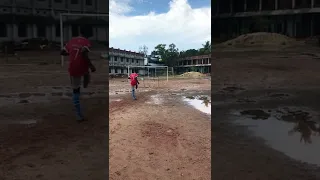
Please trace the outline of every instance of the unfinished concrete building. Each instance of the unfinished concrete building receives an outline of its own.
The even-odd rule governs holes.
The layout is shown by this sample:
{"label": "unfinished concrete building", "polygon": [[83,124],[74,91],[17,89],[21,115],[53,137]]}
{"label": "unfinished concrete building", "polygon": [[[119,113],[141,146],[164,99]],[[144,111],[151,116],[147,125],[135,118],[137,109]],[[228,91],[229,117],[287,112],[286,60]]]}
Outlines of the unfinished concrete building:
{"label": "unfinished concrete building", "polygon": [[[124,50],[118,49],[112,48],[109,48],[109,73],[112,74],[127,74],[128,72],[127,67],[130,66],[144,66],[144,55],[140,53]],[[144,69],[142,68],[131,68],[129,73],[132,73],[134,69],[140,74],[144,74]]]}
{"label": "unfinished concrete building", "polygon": [[194,71],[204,73],[210,73],[211,71],[211,54],[207,55],[204,55],[187,57],[179,59],[177,63],[176,69],[177,73],[182,73],[190,71]]}
{"label": "unfinished concrete building", "polygon": [[250,33],[259,31],[280,33],[291,37],[302,38],[316,35],[320,35],[320,24],[315,22],[320,19],[320,0],[216,0],[212,6],[212,33],[213,39],[229,39],[244,33]]}

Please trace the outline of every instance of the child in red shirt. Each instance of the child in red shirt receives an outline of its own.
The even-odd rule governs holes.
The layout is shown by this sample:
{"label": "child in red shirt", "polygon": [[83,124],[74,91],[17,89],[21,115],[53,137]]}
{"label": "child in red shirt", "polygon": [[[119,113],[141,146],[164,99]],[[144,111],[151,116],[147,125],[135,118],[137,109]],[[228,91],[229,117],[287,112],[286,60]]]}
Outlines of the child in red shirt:
{"label": "child in red shirt", "polygon": [[130,79],[130,83],[132,91],[132,97],[135,101],[136,100],[135,91],[136,88],[137,90],[139,82],[138,79],[138,74],[134,72],[133,73],[129,75],[128,79]]}

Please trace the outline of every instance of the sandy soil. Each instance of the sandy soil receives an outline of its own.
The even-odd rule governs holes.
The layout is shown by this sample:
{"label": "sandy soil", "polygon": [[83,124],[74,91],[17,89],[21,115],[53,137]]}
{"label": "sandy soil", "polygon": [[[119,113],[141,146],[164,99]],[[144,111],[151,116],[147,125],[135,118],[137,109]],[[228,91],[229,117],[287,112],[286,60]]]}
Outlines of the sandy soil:
{"label": "sandy soil", "polygon": [[[161,82],[162,89],[156,86],[139,88],[138,95],[138,101],[132,101],[127,91],[129,83],[125,80],[114,80],[110,82],[110,105],[107,98],[108,80],[107,82],[107,64],[96,62],[97,73],[93,74],[92,82],[89,88],[83,91],[82,103],[89,121],[79,124],[75,122],[70,95],[69,80],[65,68],[61,68],[57,65],[38,64],[33,62],[23,65],[1,65],[0,105],[1,109],[0,118],[0,180],[32,180],[36,179],[51,180],[59,179],[66,180],[88,180],[86,179],[101,180],[108,176],[108,159],[110,163],[110,179],[210,179],[210,124],[209,117],[184,104],[179,96],[172,98],[172,91],[195,92],[200,89],[207,90],[204,94],[209,94],[210,83],[207,79],[201,80],[172,80],[168,83]],[[150,99],[155,94],[161,94],[162,104],[154,104]],[[110,124],[108,120],[108,104],[110,108]],[[110,145],[107,130],[110,126]],[[110,157],[107,152],[109,145],[110,147]],[[113,101],[120,98],[122,101]],[[137,102],[139,107],[137,111]]]}
{"label": "sandy soil", "polygon": [[[210,164],[211,136],[209,116],[187,105],[181,101],[181,97],[174,95],[176,92],[210,94],[210,82],[207,78],[200,80],[170,80],[169,83],[164,83],[162,87],[156,89],[152,88],[147,92],[137,92],[138,101],[133,101],[129,95],[122,96],[118,95],[112,96],[111,99],[121,98],[121,101],[115,101],[110,103],[110,125],[109,130],[110,138],[109,142],[110,148],[109,159],[110,179],[137,179],[135,180],[151,179],[211,179]],[[111,86],[119,83],[119,88],[124,82],[121,79],[117,82],[113,82]]]}
{"label": "sandy soil", "polygon": [[[300,108],[305,107],[312,108],[319,113],[320,105],[316,99],[320,94],[319,78],[320,64],[319,57],[316,53],[320,50],[314,51],[299,48],[299,50],[285,51],[267,51],[243,52],[239,51],[235,52],[214,52],[212,68],[213,75],[212,78],[212,99],[214,104],[212,110],[212,173],[216,179],[224,179],[228,180],[235,179],[258,180],[278,179],[299,180],[308,179],[313,180],[320,179],[320,170],[319,166],[297,161],[294,157],[290,157],[284,153],[272,148],[265,139],[256,136],[245,126],[235,125],[230,115],[232,110],[251,108],[262,109],[272,108],[276,109],[280,106],[294,106]],[[286,98],[278,98],[267,96],[273,93],[286,93],[291,95]],[[269,129],[269,134],[273,135],[273,129]],[[302,142],[300,146],[308,146]],[[286,140],[281,143],[286,146]],[[315,142],[319,137],[315,136]],[[318,155],[313,154],[315,159]]]}

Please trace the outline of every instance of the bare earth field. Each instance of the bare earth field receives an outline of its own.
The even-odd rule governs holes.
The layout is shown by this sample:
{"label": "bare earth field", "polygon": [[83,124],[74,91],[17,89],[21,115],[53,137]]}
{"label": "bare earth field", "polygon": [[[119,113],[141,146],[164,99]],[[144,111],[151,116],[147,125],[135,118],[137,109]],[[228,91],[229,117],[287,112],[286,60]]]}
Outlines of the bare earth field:
{"label": "bare earth field", "polygon": [[318,153],[320,149],[320,131],[319,120],[320,104],[318,98],[320,94],[320,66],[319,49],[314,50],[300,48],[290,51],[278,51],[214,52],[212,68],[212,97],[213,101],[212,116],[212,175],[214,179],[225,180],[237,179],[256,180],[284,179],[289,180],[315,180],[320,179],[320,159]]}
{"label": "bare earth field", "polygon": [[[126,79],[114,79],[110,81],[110,102],[107,101],[107,65],[103,62],[95,62],[98,71],[92,75],[92,82],[88,89],[83,90],[82,103],[89,121],[79,124],[75,122],[68,76],[65,68],[50,64],[34,62],[30,63],[25,58],[21,63],[26,65],[1,65],[0,104],[0,180],[32,180],[36,179],[49,180],[101,180],[106,178],[108,174],[108,156],[110,162],[110,179],[210,179],[210,138],[210,116],[199,111],[188,105],[182,100],[185,95],[192,94],[198,94],[210,95],[210,81],[206,79],[199,80],[172,79],[168,83],[160,82],[161,87],[155,86],[154,82],[149,83],[150,85],[138,89],[137,95],[139,99],[135,101],[132,100],[128,91],[128,83]],[[110,115],[108,122],[108,102]],[[55,61],[53,58],[43,62]],[[108,142],[110,147],[110,153],[108,154]],[[110,127],[108,140],[108,126]]]}
{"label": "bare earth field", "polygon": [[0,180],[30,180],[41,179],[45,180],[68,179],[90,179],[97,180],[104,179],[107,175],[107,168],[108,164],[107,153],[108,143],[107,139],[108,119],[108,103],[107,99],[108,77],[107,71],[108,67],[106,62],[95,62],[98,71],[92,75],[92,82],[89,88],[83,91],[82,103],[85,109],[85,114],[90,121],[80,124],[76,124],[71,99],[71,91],[69,87],[69,80],[66,68],[62,68],[58,65],[31,63],[23,65],[8,65],[2,64],[0,74],[1,81],[0,90]]}
{"label": "bare earth field", "polygon": [[[182,101],[183,97],[189,95],[210,95],[210,79],[172,79],[167,82],[161,81],[161,86],[156,88],[144,88],[138,89],[137,97],[136,101],[132,100],[129,94],[125,95],[118,94],[110,96],[110,122],[109,133],[110,137],[109,142],[110,149],[109,158],[110,179],[115,180],[130,179],[138,180],[161,179],[211,179],[211,167],[210,160],[211,146],[210,115],[203,113]],[[126,79],[110,80],[110,93],[113,89],[119,92],[123,89],[128,89],[128,83]]]}

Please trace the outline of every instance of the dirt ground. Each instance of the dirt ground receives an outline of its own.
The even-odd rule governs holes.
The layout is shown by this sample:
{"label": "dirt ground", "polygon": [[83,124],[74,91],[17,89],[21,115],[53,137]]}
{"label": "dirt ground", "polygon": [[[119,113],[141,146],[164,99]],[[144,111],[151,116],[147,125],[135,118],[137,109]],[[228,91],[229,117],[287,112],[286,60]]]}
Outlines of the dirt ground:
{"label": "dirt ground", "polygon": [[71,93],[66,67],[62,68],[58,65],[42,64],[31,63],[22,65],[1,65],[0,106],[1,110],[0,115],[0,180],[27,180],[42,179],[46,180],[55,179],[94,179],[99,180],[107,177],[108,157],[106,153],[108,148],[107,134],[108,126],[108,90],[108,81],[107,66],[106,62],[94,62],[97,67],[97,72],[92,75],[92,82],[89,88],[83,91],[82,103],[89,121],[82,124],[75,123],[75,120],[72,103],[70,99]]}
{"label": "dirt ground", "polygon": [[[88,89],[83,90],[82,103],[89,121],[80,124],[76,123],[70,98],[71,94],[66,68],[62,68],[56,65],[26,61],[23,65],[8,65],[4,63],[1,65],[0,104],[1,109],[0,116],[0,180],[32,180],[36,179],[51,180],[59,179],[66,180],[76,179],[81,180],[102,180],[108,176],[108,164],[110,168],[110,179],[210,179],[210,117],[186,105],[181,100],[180,92],[189,93],[198,93],[200,88],[202,94],[210,94],[210,83],[209,79],[197,80],[171,80],[167,83],[160,83],[162,88],[157,87],[154,83],[150,83],[150,87],[141,87],[138,91],[138,100],[134,101],[129,97],[127,80],[110,80],[110,91],[108,91],[107,66],[104,62],[95,62],[98,71],[92,75],[92,82]],[[152,96],[158,94],[161,98],[160,103],[152,101]],[[109,105],[107,92],[111,95]],[[107,130],[110,125],[109,142]],[[111,148],[108,156],[107,147]],[[110,114],[110,123],[107,119]],[[178,95],[173,98],[174,93]],[[108,104],[110,108],[108,114]]]}
{"label": "dirt ground", "polygon": [[[109,97],[111,101],[109,115],[110,119],[109,136],[110,134],[109,145],[110,146],[109,161],[110,179],[116,180],[129,179],[139,180],[160,179],[211,179],[210,150],[211,145],[210,116],[201,112],[182,102],[179,93],[188,94],[192,93],[206,95],[210,94],[210,79],[172,79],[167,83],[162,81],[160,87],[143,89],[137,92],[137,96],[138,100],[134,101],[129,94],[125,95],[117,94]],[[124,88],[125,85],[128,90],[128,84],[127,80],[113,80],[110,84],[110,91]]]}
{"label": "dirt ground", "polygon": [[[256,136],[253,132],[248,130],[249,126],[236,125],[231,117],[231,112],[236,110],[257,109],[276,109],[280,107],[287,107],[294,106],[299,109],[305,107],[312,108],[315,112],[319,112],[320,106],[318,99],[320,87],[319,85],[320,75],[319,77],[320,68],[319,49],[311,48],[302,48],[283,51],[258,51],[252,52],[248,51],[242,52],[239,50],[236,52],[213,52],[212,77],[212,97],[213,101],[212,116],[212,176],[220,180],[224,179],[229,180],[233,179],[260,180],[278,179],[299,180],[303,180],[307,179],[314,180],[320,179],[320,170],[319,165],[306,163],[277,150],[271,147],[266,140],[260,137]],[[283,98],[278,98],[270,94],[290,94],[290,96]],[[279,128],[275,127],[269,129],[267,135],[270,136]],[[299,149],[298,146],[292,147],[285,140],[280,144],[293,148]],[[301,142],[299,146],[314,146]],[[315,144],[320,136],[313,136]],[[319,114],[315,118],[315,122],[319,123]],[[274,137],[280,139],[286,139],[288,137]],[[317,158],[318,154],[314,153],[314,158]],[[289,136],[284,131],[285,136]],[[299,142],[298,137],[295,141]],[[301,151],[300,155],[305,152]]]}

